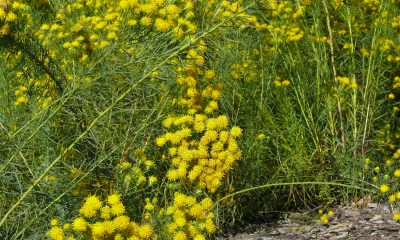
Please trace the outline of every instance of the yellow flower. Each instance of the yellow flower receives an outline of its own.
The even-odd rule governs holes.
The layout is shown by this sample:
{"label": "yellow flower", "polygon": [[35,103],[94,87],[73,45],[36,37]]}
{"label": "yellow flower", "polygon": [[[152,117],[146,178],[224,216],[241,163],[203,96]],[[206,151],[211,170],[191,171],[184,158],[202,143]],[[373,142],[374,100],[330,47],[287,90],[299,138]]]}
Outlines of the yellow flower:
{"label": "yellow flower", "polygon": [[117,215],[122,215],[125,211],[125,206],[120,202],[116,204],[115,204],[111,207],[111,211],[113,214],[119,216]]}
{"label": "yellow flower", "polygon": [[168,172],[168,176],[167,174],[168,179],[172,180],[173,181],[177,179],[178,177],[178,172],[175,170],[171,170]]}
{"label": "yellow flower", "polygon": [[[0,28],[0,32],[5,35],[7,35],[10,31],[10,27],[7,25],[5,25]],[[0,11],[2,11],[1,8]]]}
{"label": "yellow flower", "polygon": [[186,196],[184,194],[178,193],[174,198],[174,206],[178,208],[180,207],[184,207],[186,203]]}
{"label": "yellow flower", "polygon": [[17,20],[17,15],[15,13],[11,12],[10,11],[7,15],[6,20],[11,22],[15,20],[16,18]]}
{"label": "yellow flower", "polygon": [[163,32],[165,32],[169,30],[171,26],[170,25],[168,22],[160,18],[157,18],[155,22],[155,25],[158,31]]}
{"label": "yellow flower", "polygon": [[400,214],[397,213],[393,215],[393,220],[398,221],[400,220]]}
{"label": "yellow flower", "polygon": [[97,222],[92,225],[91,226],[91,231],[94,236],[100,237],[105,234],[107,230],[106,227],[107,227],[106,224],[105,224],[101,222]]}
{"label": "yellow flower", "polygon": [[100,209],[101,214],[100,217],[107,220],[110,218],[111,210],[112,209],[108,206],[105,206]]}
{"label": "yellow flower", "polygon": [[50,233],[50,237],[55,240],[61,240],[65,239],[63,237],[63,230],[59,227],[52,227]]}
{"label": "yellow flower", "polygon": [[66,230],[70,229],[71,225],[68,223],[67,223],[63,225],[63,229]]}
{"label": "yellow flower", "polygon": [[80,218],[75,219],[72,225],[73,225],[73,229],[76,231],[86,231],[88,224],[82,217],[78,217]]}
{"label": "yellow flower", "polygon": [[210,198],[206,198],[202,200],[201,203],[202,208],[206,211],[210,210],[213,205],[213,203],[211,199]]}
{"label": "yellow flower", "polygon": [[186,239],[186,234],[184,232],[180,231],[178,233],[177,231],[174,235],[174,238],[172,239],[177,240],[186,240],[187,238]]}
{"label": "yellow flower", "polygon": [[215,231],[215,226],[212,220],[211,219],[207,219],[206,222],[206,227],[205,227],[207,232],[210,233],[214,233]]}
{"label": "yellow flower", "polygon": [[56,219],[53,219],[51,222],[51,226],[57,226],[58,222]]}
{"label": "yellow flower", "polygon": [[45,23],[46,24],[44,24],[39,28],[42,29],[43,31],[51,29],[50,28],[50,26],[49,25]]}
{"label": "yellow flower", "polygon": [[166,143],[166,142],[165,138],[160,137],[156,139],[156,144],[161,147],[162,146]]}
{"label": "yellow flower", "polygon": [[150,176],[149,179],[149,183],[150,185],[158,183],[157,182],[157,178],[154,176]]}
{"label": "yellow flower", "polygon": [[256,137],[259,139],[265,139],[265,134],[260,134]]}
{"label": "yellow flower", "polygon": [[290,85],[290,81],[289,80],[285,80],[281,83],[286,86]]}
{"label": "yellow flower", "polygon": [[389,200],[392,202],[395,202],[396,201],[396,197],[395,194],[393,194],[389,196]]}
{"label": "yellow flower", "polygon": [[204,212],[201,206],[202,205],[197,204],[193,206],[190,210],[190,215],[191,215],[196,218],[199,219],[205,219],[205,217],[206,217]]}
{"label": "yellow flower", "polygon": [[219,116],[216,120],[218,129],[219,128],[220,129],[224,129],[226,128],[228,124],[228,120],[227,116],[223,115]]}
{"label": "yellow flower", "polygon": [[151,25],[152,22],[150,18],[146,16],[144,17],[142,17],[140,21],[141,24],[147,27]]}
{"label": "yellow flower", "polygon": [[120,202],[120,196],[116,194],[111,194],[113,195],[108,196],[108,202],[109,204],[114,205]]}
{"label": "yellow flower", "polygon": [[117,38],[117,36],[115,32],[111,32],[107,34],[107,39],[114,40],[112,39],[116,40]]}
{"label": "yellow flower", "polygon": [[149,211],[154,209],[154,205],[150,204],[152,203],[148,203],[145,205],[145,209],[149,210]]}
{"label": "yellow flower", "polygon": [[238,127],[233,127],[231,130],[231,135],[234,137],[239,137],[241,135],[242,131],[243,130]]}
{"label": "yellow flower", "polygon": [[389,186],[385,185],[387,184],[382,184],[384,185],[381,185],[380,190],[382,193],[388,192],[390,190]]}
{"label": "yellow flower", "polygon": [[195,240],[206,240],[205,236],[200,234],[198,235],[196,235],[194,239]]}
{"label": "yellow flower", "polygon": [[21,103],[27,103],[28,99],[23,96],[22,96],[18,98],[16,102]]}
{"label": "yellow flower", "polygon": [[20,91],[24,92],[28,91],[27,87],[22,85],[20,85],[19,88]]}
{"label": "yellow flower", "polygon": [[391,92],[388,96],[389,99],[394,99],[395,97],[396,96],[392,93]]}
{"label": "yellow flower", "polygon": [[86,200],[82,207],[79,211],[82,214],[86,217],[90,218],[96,215],[98,209],[100,209],[102,204],[100,200],[99,200],[97,196],[91,196],[87,198],[86,199]]}
{"label": "yellow flower", "polygon": [[396,177],[400,177],[400,169],[396,169],[394,173],[394,174]]}
{"label": "yellow flower", "polygon": [[215,72],[212,70],[207,70],[205,75],[207,80],[213,80],[215,77]]}
{"label": "yellow flower", "polygon": [[133,20],[130,20],[128,21],[128,25],[133,26],[135,26],[137,23],[137,21],[132,19]]}
{"label": "yellow flower", "polygon": [[153,232],[153,230],[149,224],[144,224],[146,225],[143,225],[138,229],[138,233],[141,238],[144,239],[149,239]]}
{"label": "yellow flower", "polygon": [[114,225],[116,228],[116,230],[124,230],[128,228],[130,223],[130,220],[128,216],[123,215],[121,216],[116,217],[113,221]]}
{"label": "yellow flower", "polygon": [[75,47],[79,47],[79,42],[77,41],[73,41],[71,44],[71,46]]}
{"label": "yellow flower", "polygon": [[334,214],[334,212],[333,211],[329,211],[328,214],[329,216],[333,216]]}
{"label": "yellow flower", "polygon": [[186,223],[186,221],[185,217],[177,217],[175,220],[175,224],[179,227],[183,227]]}

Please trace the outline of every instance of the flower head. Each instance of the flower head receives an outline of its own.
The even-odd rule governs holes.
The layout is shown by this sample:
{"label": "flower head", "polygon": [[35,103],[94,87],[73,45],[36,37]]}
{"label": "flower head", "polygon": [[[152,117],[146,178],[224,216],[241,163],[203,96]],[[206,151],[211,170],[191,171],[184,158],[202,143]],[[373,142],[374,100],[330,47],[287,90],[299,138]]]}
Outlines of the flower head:
{"label": "flower head", "polygon": [[390,190],[389,186],[385,185],[387,184],[382,184],[384,185],[381,185],[380,190],[382,193],[388,192]]}
{"label": "flower head", "polygon": [[73,225],[73,229],[76,231],[83,232],[81,231],[86,231],[88,224],[82,217],[78,217],[80,218],[75,219],[72,225]]}

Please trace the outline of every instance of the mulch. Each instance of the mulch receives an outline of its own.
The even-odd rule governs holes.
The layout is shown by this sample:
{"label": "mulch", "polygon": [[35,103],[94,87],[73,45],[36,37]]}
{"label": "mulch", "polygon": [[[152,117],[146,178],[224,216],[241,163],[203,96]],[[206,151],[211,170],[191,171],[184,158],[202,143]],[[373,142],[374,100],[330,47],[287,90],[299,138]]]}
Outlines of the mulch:
{"label": "mulch", "polygon": [[364,239],[368,240],[383,239],[400,239],[400,224],[392,219],[394,213],[398,213],[390,202],[382,202],[380,203],[368,203],[363,207],[354,205],[347,207],[342,205],[338,205],[328,209],[334,211],[334,216],[328,218],[330,223],[324,224],[318,217],[318,208],[311,211],[301,213],[281,214],[272,213],[263,215],[264,223],[249,223],[245,225],[231,227],[226,233],[216,237],[216,240],[261,240],[284,239]]}

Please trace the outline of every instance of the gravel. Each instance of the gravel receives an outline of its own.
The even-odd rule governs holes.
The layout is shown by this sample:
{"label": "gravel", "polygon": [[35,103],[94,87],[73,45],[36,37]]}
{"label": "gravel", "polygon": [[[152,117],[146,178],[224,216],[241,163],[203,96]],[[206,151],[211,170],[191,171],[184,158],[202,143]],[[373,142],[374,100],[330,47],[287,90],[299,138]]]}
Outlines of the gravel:
{"label": "gravel", "polygon": [[330,210],[334,210],[334,216],[329,218],[329,223],[325,224],[319,220],[317,215],[313,212],[303,213],[295,213],[283,216],[282,215],[272,214],[264,216],[265,221],[261,224],[247,224],[244,229],[237,226],[228,230],[226,234],[217,237],[216,240],[261,240],[284,239],[364,239],[368,240],[383,239],[400,239],[400,224],[392,220],[393,213],[390,202],[385,202],[381,203],[369,203],[363,208],[336,206]]}

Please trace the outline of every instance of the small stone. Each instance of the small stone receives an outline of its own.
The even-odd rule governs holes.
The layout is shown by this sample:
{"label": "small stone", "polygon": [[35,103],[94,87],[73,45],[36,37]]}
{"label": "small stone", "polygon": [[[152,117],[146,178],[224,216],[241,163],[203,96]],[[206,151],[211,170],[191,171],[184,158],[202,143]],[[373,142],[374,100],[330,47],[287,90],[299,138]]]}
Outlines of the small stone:
{"label": "small stone", "polygon": [[369,235],[374,236],[379,234],[377,232],[373,232]]}
{"label": "small stone", "polygon": [[330,231],[336,233],[349,231],[350,229],[348,227],[345,227],[337,229]]}
{"label": "small stone", "polygon": [[326,238],[329,238],[333,236],[333,234],[329,233],[325,234],[322,235]]}
{"label": "small stone", "polygon": [[326,229],[326,232],[332,231],[338,229],[340,229],[346,227],[346,229],[348,225],[347,223],[344,223],[336,225],[330,227]]}
{"label": "small stone", "polygon": [[386,206],[383,206],[381,210],[384,212],[389,213],[390,213],[390,209]]}
{"label": "small stone", "polygon": [[398,223],[394,220],[388,220],[388,222],[387,220],[388,224],[396,224]]}
{"label": "small stone", "polygon": [[374,222],[377,224],[383,224],[385,222],[381,220]]}
{"label": "small stone", "polygon": [[279,235],[279,232],[275,230],[273,231],[272,231],[268,234],[275,236],[275,235]]}
{"label": "small stone", "polygon": [[298,238],[293,234],[291,233],[287,234],[283,237],[290,239]]}
{"label": "small stone", "polygon": [[382,235],[381,238],[382,239],[393,239],[393,236],[386,236]]}
{"label": "small stone", "polygon": [[315,228],[311,230],[310,233],[314,233],[323,231],[324,230],[326,229],[324,228]]}
{"label": "small stone", "polygon": [[374,231],[379,229],[376,227],[372,227],[368,226],[363,228],[365,229],[363,230],[368,231]]}
{"label": "small stone", "polygon": [[289,215],[285,213],[280,215],[279,214],[279,219],[283,219],[286,220],[288,216]]}
{"label": "small stone", "polygon": [[399,231],[400,230],[400,226],[398,223],[397,225],[383,226],[378,227],[379,230],[396,231]]}
{"label": "small stone", "polygon": [[372,219],[368,220],[372,222],[374,221],[377,221],[382,219],[382,216],[380,215],[375,215]]}
{"label": "small stone", "polygon": [[351,216],[353,217],[360,216],[361,215],[359,211],[358,211],[349,210],[345,212],[346,217],[347,216]]}
{"label": "small stone", "polygon": [[366,205],[370,208],[377,208],[377,203],[369,203]]}
{"label": "small stone", "polygon": [[348,233],[346,232],[347,233],[342,233],[342,234],[332,238],[330,239],[341,239],[348,238]]}
{"label": "small stone", "polygon": [[284,227],[282,228],[275,229],[281,234],[285,234],[291,231],[291,228],[289,227]]}

